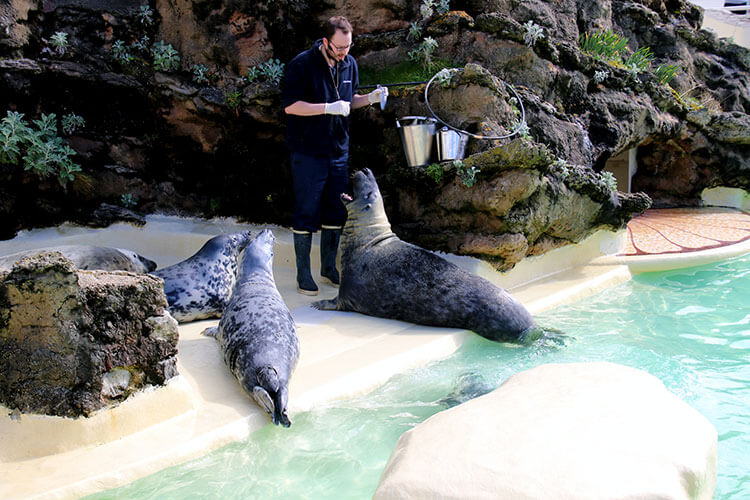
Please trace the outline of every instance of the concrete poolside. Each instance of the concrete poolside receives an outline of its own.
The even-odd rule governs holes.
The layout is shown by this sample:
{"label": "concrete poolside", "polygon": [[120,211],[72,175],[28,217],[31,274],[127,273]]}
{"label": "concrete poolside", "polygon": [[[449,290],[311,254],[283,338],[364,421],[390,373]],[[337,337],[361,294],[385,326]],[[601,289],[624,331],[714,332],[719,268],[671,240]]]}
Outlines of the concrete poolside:
{"label": "concrete poolside", "polygon": [[[744,14],[733,14],[730,9],[724,8],[724,0],[689,0],[694,4],[704,8],[704,16],[702,28],[712,30],[720,37],[728,38],[737,44],[746,47],[750,47],[750,15]],[[750,9],[744,9],[738,7],[733,10],[748,12]]]}
{"label": "concrete poolside", "polygon": [[[0,498],[74,498],[122,484],[174,464],[199,456],[232,441],[242,439],[261,426],[270,425],[264,413],[247,397],[225,367],[215,340],[199,335],[205,327],[216,324],[215,320],[184,325],[180,327],[179,375],[164,388],[143,393],[112,409],[103,411],[90,418],[76,420],[25,415],[14,421],[5,410],[0,417]],[[334,297],[336,289],[322,284],[320,297],[305,297],[295,292],[291,233],[284,228],[273,228],[277,238],[274,275],[278,286],[297,322],[303,354],[291,384],[290,415],[329,401],[369,391],[394,374],[449,355],[472,333],[458,330],[430,328],[356,314],[318,311],[307,306],[316,299]],[[706,228],[723,230],[727,217],[739,220],[736,238],[724,240],[713,249],[667,253],[674,240],[672,219],[657,231],[667,237],[663,248],[650,242],[650,253],[628,255],[627,241],[640,241],[639,221],[636,217],[630,229],[617,234],[600,232],[580,244],[521,262],[511,273],[499,274],[478,260],[449,256],[452,261],[505,287],[534,314],[628,280],[635,269],[656,270],[661,265],[671,268],[704,263],[750,252],[750,240],[743,236],[750,228],[750,215],[734,209],[710,209],[714,223]],[[247,227],[227,221],[190,221],[167,217],[150,217],[146,231],[121,224],[101,232],[78,227],[40,231],[0,244],[0,254],[53,244],[92,243],[131,248],[157,261],[162,266],[189,256],[210,236]],[[697,215],[685,213],[681,220]]]}

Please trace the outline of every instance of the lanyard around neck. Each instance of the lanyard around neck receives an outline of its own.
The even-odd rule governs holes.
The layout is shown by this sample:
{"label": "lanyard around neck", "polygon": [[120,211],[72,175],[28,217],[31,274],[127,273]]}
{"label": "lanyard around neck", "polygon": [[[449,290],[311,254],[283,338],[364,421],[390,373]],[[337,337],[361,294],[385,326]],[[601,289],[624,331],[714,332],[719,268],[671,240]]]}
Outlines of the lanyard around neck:
{"label": "lanyard around neck", "polygon": [[338,100],[342,100],[341,99],[338,89],[339,83],[339,78],[340,72],[338,69],[338,63],[336,63],[336,75],[334,79],[334,73],[333,69],[329,66],[328,67],[330,76],[336,92],[337,98]]}

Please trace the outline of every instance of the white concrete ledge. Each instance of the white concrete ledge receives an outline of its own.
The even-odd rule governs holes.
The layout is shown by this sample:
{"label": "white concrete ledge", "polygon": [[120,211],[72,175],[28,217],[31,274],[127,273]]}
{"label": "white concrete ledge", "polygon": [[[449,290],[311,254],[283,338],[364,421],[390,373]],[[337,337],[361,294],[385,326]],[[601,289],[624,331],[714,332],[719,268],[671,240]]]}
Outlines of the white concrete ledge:
{"label": "white concrete ledge", "polygon": [[692,267],[709,264],[718,261],[743,255],[750,252],[750,239],[739,243],[711,249],[689,252],[665,254],[627,256],[615,256],[603,257],[594,261],[592,265],[610,266],[615,265],[626,265],[633,274],[662,271]]}

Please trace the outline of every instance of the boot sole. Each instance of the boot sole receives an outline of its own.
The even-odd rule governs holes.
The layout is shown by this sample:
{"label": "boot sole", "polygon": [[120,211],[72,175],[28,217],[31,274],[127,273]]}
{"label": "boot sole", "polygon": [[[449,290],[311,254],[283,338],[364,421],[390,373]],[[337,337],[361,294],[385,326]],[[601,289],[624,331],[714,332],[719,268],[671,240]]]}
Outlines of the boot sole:
{"label": "boot sole", "polygon": [[319,291],[317,290],[307,290],[303,289],[298,286],[297,285],[297,289],[298,293],[310,296],[314,296],[318,295]]}
{"label": "boot sole", "polygon": [[326,277],[321,275],[322,281],[334,287],[339,287],[339,284],[334,283],[332,280]]}

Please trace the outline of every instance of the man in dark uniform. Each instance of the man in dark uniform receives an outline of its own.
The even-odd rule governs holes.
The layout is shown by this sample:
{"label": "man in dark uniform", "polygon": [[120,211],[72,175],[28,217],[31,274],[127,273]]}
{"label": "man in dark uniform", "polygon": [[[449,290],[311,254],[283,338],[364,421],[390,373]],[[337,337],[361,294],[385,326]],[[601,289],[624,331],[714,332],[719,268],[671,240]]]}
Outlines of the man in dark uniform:
{"label": "man in dark uniform", "polygon": [[339,196],[348,189],[349,111],[379,102],[387,95],[387,88],[379,88],[365,95],[354,94],[358,88],[358,67],[353,57],[348,53],[352,45],[352,26],[343,16],[336,16],[328,20],[324,27],[324,37],[316,41],[313,47],[299,54],[286,65],[281,87],[281,98],[287,118],[287,142],[291,155],[291,166],[295,199],[293,218],[294,243],[297,271],[297,290],[303,294],[316,295],[319,290],[310,273],[310,252],[313,234],[320,228],[321,276],[338,286],[339,274],[336,268],[336,257],[341,231],[347,215]]}

